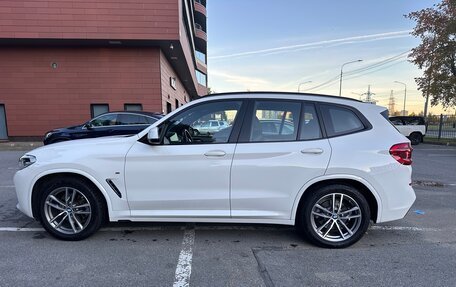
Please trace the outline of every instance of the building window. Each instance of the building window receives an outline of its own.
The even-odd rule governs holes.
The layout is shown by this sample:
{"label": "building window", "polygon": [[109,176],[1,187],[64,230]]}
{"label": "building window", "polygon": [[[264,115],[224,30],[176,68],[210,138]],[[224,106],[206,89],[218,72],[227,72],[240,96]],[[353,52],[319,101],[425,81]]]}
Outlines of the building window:
{"label": "building window", "polygon": [[107,104],[91,104],[91,117],[93,118],[99,115],[104,113],[109,112],[109,105]]}
{"label": "building window", "polygon": [[175,90],[177,89],[176,78],[174,77],[170,77],[170,86]]}
{"label": "building window", "polygon": [[142,104],[124,104],[124,110],[127,111],[142,111],[143,109]]}
{"label": "building window", "polygon": [[172,107],[171,103],[167,102],[166,107],[166,112],[167,114],[172,112]]}
{"label": "building window", "polygon": [[207,76],[203,73],[198,70],[196,70],[196,74],[197,80],[198,83],[204,86],[207,86]]}
{"label": "building window", "polygon": [[201,62],[205,64],[206,64],[206,55],[203,53],[199,51],[195,50],[195,54],[197,59]]}
{"label": "building window", "polygon": [[175,109],[179,108],[180,104],[179,106],[179,102],[176,98],[175,103]]}

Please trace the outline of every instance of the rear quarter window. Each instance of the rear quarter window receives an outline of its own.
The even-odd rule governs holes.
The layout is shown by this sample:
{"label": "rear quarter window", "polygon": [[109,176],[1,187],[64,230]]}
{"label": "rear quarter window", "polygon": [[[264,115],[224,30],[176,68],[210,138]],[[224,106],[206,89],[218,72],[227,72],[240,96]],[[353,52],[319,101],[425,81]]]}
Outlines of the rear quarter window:
{"label": "rear quarter window", "polygon": [[320,106],[322,113],[324,122],[326,129],[327,135],[330,137],[353,133],[366,129],[366,127],[356,113],[352,109],[340,106],[324,105]]}

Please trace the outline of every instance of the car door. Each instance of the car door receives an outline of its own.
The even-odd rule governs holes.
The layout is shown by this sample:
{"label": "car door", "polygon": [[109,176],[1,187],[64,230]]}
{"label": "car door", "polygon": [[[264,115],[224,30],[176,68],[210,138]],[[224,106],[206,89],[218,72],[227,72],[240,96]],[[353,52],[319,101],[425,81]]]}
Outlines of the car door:
{"label": "car door", "polygon": [[[327,139],[322,137],[321,121],[317,115],[314,104],[305,102],[280,100],[254,100],[246,115],[233,161],[231,176],[231,214],[233,218],[256,219],[290,219],[293,206],[298,193],[307,182],[324,174],[330,159],[331,148]],[[277,123],[278,130],[267,129],[268,125],[263,123]]]}
{"label": "car door", "polygon": [[[157,217],[162,218],[185,217],[230,217],[230,170],[235,149],[236,141],[245,107],[242,100],[222,101],[218,100],[193,105],[173,116],[159,126],[162,137],[161,144],[155,145],[148,144],[146,140],[142,139],[134,144],[126,156],[125,174],[127,194],[132,216],[140,218]],[[196,132],[193,128],[200,122],[204,122],[222,117],[229,118],[233,124],[225,129],[218,132],[208,134]]]}

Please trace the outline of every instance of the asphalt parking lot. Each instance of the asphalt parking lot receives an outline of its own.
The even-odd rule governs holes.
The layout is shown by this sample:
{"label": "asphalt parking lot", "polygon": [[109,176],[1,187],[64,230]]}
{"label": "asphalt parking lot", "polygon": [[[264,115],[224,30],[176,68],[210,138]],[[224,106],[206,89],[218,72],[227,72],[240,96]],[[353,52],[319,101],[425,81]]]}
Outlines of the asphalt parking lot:
{"label": "asphalt parking lot", "polygon": [[16,198],[12,179],[17,167],[17,159],[25,152],[17,151],[0,151],[0,286],[340,286],[455,286],[456,277],[456,147],[429,145],[418,145],[414,151],[413,177],[417,200],[407,216],[403,220],[372,226],[362,240],[350,248],[339,250],[320,249],[302,240],[291,227],[266,225],[176,224],[111,224],[88,239],[78,242],[67,242],[56,240],[43,231],[39,224],[16,210]]}

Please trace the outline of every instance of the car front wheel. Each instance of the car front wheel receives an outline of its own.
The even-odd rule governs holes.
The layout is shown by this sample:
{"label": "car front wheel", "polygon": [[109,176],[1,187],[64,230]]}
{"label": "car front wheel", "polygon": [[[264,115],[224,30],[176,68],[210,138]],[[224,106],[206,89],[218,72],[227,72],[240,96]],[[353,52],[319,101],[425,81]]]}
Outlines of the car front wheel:
{"label": "car front wheel", "polygon": [[86,238],[96,232],[101,226],[104,221],[104,206],[102,198],[96,190],[94,186],[84,181],[74,178],[53,179],[44,186],[40,202],[40,212],[42,225],[50,234],[57,238],[65,240],[81,240]]}
{"label": "car front wheel", "polygon": [[317,190],[304,199],[298,221],[298,228],[301,234],[311,242],[322,247],[333,248],[342,248],[350,246],[359,240],[365,234],[370,222],[370,211],[369,206],[365,198],[359,191],[352,187],[347,185],[330,185]]}

